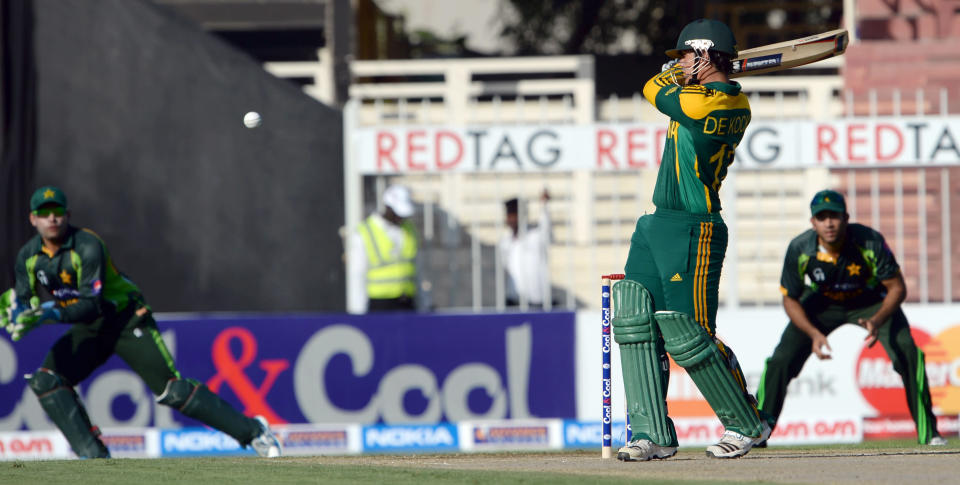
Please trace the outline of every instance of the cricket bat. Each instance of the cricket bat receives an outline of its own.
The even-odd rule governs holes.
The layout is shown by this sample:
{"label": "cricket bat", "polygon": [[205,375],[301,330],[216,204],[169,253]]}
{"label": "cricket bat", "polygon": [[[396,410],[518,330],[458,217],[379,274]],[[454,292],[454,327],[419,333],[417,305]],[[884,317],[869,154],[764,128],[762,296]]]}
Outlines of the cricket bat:
{"label": "cricket bat", "polygon": [[846,29],[838,29],[798,39],[740,51],[738,57],[733,60],[733,68],[730,78],[760,74],[792,68],[816,62],[843,54],[848,44],[849,37]]}

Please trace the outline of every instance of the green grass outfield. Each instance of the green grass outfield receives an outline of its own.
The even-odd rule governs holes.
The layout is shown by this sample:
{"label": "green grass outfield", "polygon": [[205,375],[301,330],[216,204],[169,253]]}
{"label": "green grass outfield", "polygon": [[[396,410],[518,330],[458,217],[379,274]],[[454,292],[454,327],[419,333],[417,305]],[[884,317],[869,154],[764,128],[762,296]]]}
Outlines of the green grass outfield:
{"label": "green grass outfield", "polygon": [[295,484],[305,483],[344,484],[371,483],[386,485],[475,484],[547,484],[551,485],[649,483],[661,484],[734,483],[897,483],[902,472],[912,476],[929,472],[929,478],[960,476],[960,441],[955,436],[946,447],[926,447],[909,440],[877,441],[854,445],[783,447],[756,450],[739,460],[716,460],[704,458],[704,448],[682,448],[679,454],[671,459],[644,463],[626,463],[599,459],[599,451],[525,452],[430,455],[386,455],[295,457],[268,460],[257,457],[32,461],[0,462],[0,484],[50,484],[93,485],[116,484]]}

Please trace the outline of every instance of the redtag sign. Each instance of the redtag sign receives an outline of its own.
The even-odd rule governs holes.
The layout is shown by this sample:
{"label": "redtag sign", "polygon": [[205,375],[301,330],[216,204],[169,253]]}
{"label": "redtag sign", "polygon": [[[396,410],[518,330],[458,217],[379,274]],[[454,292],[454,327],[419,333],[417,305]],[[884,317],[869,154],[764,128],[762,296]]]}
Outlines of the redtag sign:
{"label": "redtag sign", "polygon": [[[666,124],[659,122],[622,124],[560,125],[512,125],[473,127],[435,127],[365,128],[355,130],[352,135],[356,167],[362,174],[378,174],[468,172],[532,172],[586,170],[615,171],[657,168],[663,155]],[[960,117],[852,119],[825,122],[753,120],[737,148],[735,168],[790,168],[809,166],[936,166],[960,164]]]}

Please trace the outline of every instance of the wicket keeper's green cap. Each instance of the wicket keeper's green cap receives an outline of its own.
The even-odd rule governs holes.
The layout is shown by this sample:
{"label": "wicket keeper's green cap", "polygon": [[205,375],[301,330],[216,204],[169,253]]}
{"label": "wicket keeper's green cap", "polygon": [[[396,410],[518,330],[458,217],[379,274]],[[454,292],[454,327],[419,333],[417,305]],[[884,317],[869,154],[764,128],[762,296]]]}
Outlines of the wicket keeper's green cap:
{"label": "wicket keeper's green cap", "polygon": [[673,58],[681,58],[683,51],[693,50],[697,40],[706,40],[709,49],[725,53],[735,58],[737,54],[735,37],[729,27],[722,22],[711,19],[700,19],[687,24],[680,33],[675,49],[667,50],[666,55]]}
{"label": "wicket keeper's green cap", "polygon": [[811,215],[816,216],[819,212],[826,211],[833,211],[842,214],[846,213],[846,206],[844,198],[840,193],[832,190],[824,190],[817,193],[811,201]]}
{"label": "wicket keeper's green cap", "polygon": [[52,186],[44,186],[36,190],[33,194],[30,200],[30,207],[31,211],[35,211],[42,206],[46,204],[56,204],[65,208],[67,207],[67,199],[63,191],[56,187]]}

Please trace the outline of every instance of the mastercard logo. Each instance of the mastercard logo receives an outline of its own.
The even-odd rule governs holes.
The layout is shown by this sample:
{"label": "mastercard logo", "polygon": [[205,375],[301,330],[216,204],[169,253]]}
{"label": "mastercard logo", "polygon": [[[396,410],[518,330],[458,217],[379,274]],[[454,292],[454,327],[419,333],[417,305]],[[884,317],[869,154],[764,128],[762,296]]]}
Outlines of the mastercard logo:
{"label": "mastercard logo", "polygon": [[[923,330],[912,328],[911,333],[917,345],[925,355],[925,366],[934,412],[938,414],[954,414],[960,412],[960,325],[955,325],[932,337]],[[900,376],[894,370],[893,365],[882,346],[878,343],[871,348],[863,347],[856,362],[856,381],[861,393],[868,403],[880,414],[908,415],[909,411],[907,406],[904,387]]]}

